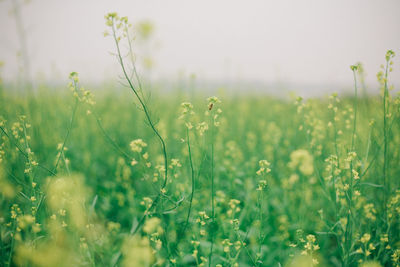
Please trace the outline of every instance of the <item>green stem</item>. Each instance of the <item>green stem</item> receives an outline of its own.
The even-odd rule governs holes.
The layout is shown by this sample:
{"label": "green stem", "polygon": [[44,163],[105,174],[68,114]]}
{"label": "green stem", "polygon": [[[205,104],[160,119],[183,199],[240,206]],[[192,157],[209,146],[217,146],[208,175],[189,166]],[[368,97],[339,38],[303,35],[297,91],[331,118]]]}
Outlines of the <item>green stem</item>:
{"label": "green stem", "polygon": [[[211,216],[212,222],[212,231],[214,231],[215,223],[215,213],[214,192],[214,123],[212,113],[210,113],[211,119],[211,126],[210,124],[211,130],[211,200],[212,212]],[[211,266],[212,262],[212,258],[214,242],[215,234],[211,232],[211,246],[209,256],[209,267]]]}
{"label": "green stem", "polygon": [[357,119],[358,100],[358,96],[357,83],[356,73],[355,70],[353,70],[354,80],[354,85],[355,83],[354,90],[355,88],[354,103],[354,113],[353,128],[351,145],[351,149],[352,151],[354,150],[355,142],[356,129]]}
{"label": "green stem", "polygon": [[190,163],[192,186],[190,199],[188,212],[185,225],[183,230],[182,233],[184,233],[188,225],[191,211],[194,193],[195,191],[195,173],[193,164],[191,148],[190,143],[190,137],[189,130],[187,127],[186,132],[187,144],[189,156],[189,163]]}
{"label": "green stem", "polygon": [[[11,137],[5,130],[1,125],[0,128],[0,129],[4,134],[12,143],[23,156],[27,159],[28,159],[28,156],[19,146]],[[51,175],[56,176],[57,176],[55,172],[52,171],[46,167],[40,164],[37,165],[44,170],[45,170],[51,174]]]}
{"label": "green stem", "polygon": [[383,178],[384,187],[383,194],[384,194],[383,209],[385,221],[387,221],[386,214],[387,216],[387,196],[390,192],[390,188],[387,177],[387,173],[388,161],[387,157],[388,153],[388,136],[387,121],[388,105],[387,100],[388,102],[388,95],[389,95],[387,83],[388,71],[389,61],[388,59],[386,63],[385,76],[384,90],[383,103],[383,119],[384,147]]}
{"label": "green stem", "polygon": [[[345,244],[346,254],[344,262],[344,266],[349,266],[350,262],[350,251],[352,247],[353,237],[353,222],[352,217],[353,219],[352,209],[353,203],[352,199],[353,195],[353,159],[350,163],[350,183],[348,192],[347,196],[348,202],[348,208],[347,221],[345,233]],[[357,120],[357,103],[358,99],[357,84],[356,73],[353,69],[354,83],[354,89],[355,91],[353,108],[354,112],[353,127],[351,143],[351,152],[354,152]]]}
{"label": "green stem", "polygon": [[262,208],[263,196],[263,189],[261,189],[259,193],[258,199],[259,215],[259,240],[258,254],[256,257],[257,266],[261,266],[262,262],[261,257],[262,244],[263,238],[262,230],[263,220],[262,212],[263,206]]}
{"label": "green stem", "polygon": [[147,120],[151,128],[160,141],[162,147],[162,151],[164,158],[164,164],[165,170],[164,175],[165,175],[163,184],[161,188],[161,189],[165,188],[166,185],[168,180],[167,181],[168,173],[168,164],[166,146],[164,140],[159,133],[154,124],[150,116],[148,109],[146,105],[138,93],[133,84],[127,73],[124,62],[122,57],[118,40],[116,36],[116,32],[115,30],[114,23],[112,27],[113,33],[113,35],[117,50],[117,56],[125,78],[128,83],[131,90],[132,90],[139,101],[141,106],[142,107],[145,114]]}
{"label": "green stem", "polygon": [[96,112],[94,111],[93,110],[93,114],[100,129],[104,136],[116,150],[128,160],[132,160],[132,157],[129,155],[124,151],[121,148],[107,133],[101,123],[101,121]]}
{"label": "green stem", "polygon": [[[118,39],[116,34],[115,26],[113,22],[112,26],[113,36],[115,43],[117,51],[117,57],[125,78],[129,85],[129,87],[133,92],[137,98],[145,114],[147,120],[151,128],[159,140],[161,144],[162,151],[164,159],[164,181],[155,199],[150,207],[148,211],[150,212],[154,207],[156,207],[161,197],[161,191],[166,187],[168,179],[168,160],[165,142],[156,128],[150,116],[149,111],[146,105],[133,84],[132,80],[130,78],[127,73],[124,62],[122,57]],[[147,214],[144,214],[133,232],[133,236],[138,231],[143,224]]]}
{"label": "green stem", "polygon": [[11,266],[11,262],[13,253],[15,240],[16,224],[15,220],[14,219],[13,226],[13,234],[11,242],[10,252],[8,260],[8,267]]}
{"label": "green stem", "polygon": [[[54,172],[56,173],[59,163],[63,154],[64,149],[68,138],[70,134],[74,120],[76,112],[79,102],[78,97],[75,101],[75,103],[70,121],[69,125],[67,129],[67,132],[62,145],[61,150],[54,168],[53,171]],[[76,83],[74,80],[74,86],[76,90]],[[66,167],[68,168],[67,165]]]}

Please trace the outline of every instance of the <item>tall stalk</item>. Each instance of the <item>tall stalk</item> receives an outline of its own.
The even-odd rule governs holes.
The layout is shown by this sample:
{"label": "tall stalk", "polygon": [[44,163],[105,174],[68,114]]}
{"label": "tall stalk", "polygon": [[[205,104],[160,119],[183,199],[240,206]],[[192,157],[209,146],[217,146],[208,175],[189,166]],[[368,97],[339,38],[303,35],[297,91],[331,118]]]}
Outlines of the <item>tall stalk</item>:
{"label": "tall stalk", "polygon": [[[152,119],[148,108],[139,92],[134,85],[132,80],[128,74],[126,68],[122,55],[120,45],[121,36],[117,36],[117,31],[124,25],[124,32],[122,33],[122,37],[126,37],[126,32],[128,28],[128,21],[126,17],[121,18],[115,13],[109,13],[106,17],[106,24],[111,28],[112,32],[112,36],[114,40],[117,52],[116,57],[117,55],[118,62],[122,70],[125,79],[129,87],[132,91],[138,100],[147,120],[152,130],[157,137],[161,145],[161,148],[164,160],[164,180],[158,193],[155,199],[148,210],[149,213],[154,207],[156,207],[161,197],[163,189],[166,187],[168,180],[168,159],[166,147],[165,142],[163,138],[160,134],[155,125]],[[133,233],[134,234],[138,231],[144,222],[145,218],[148,215],[145,213],[140,220]],[[137,75],[135,66],[134,69],[134,73]],[[131,63],[134,65],[134,62]]]}
{"label": "tall stalk", "polygon": [[20,52],[22,59],[22,63],[21,70],[23,82],[23,86],[27,86],[26,87],[29,93],[32,93],[31,78],[31,73],[29,56],[27,43],[26,36],[26,32],[24,28],[23,17],[21,14],[21,4],[19,0],[14,0],[12,1],[13,9],[13,13],[16,25],[16,28],[20,44]]}
{"label": "tall stalk", "polygon": [[384,148],[383,155],[383,167],[382,171],[383,175],[383,184],[384,188],[383,193],[383,209],[384,219],[387,223],[387,207],[388,195],[390,194],[391,190],[390,180],[388,179],[387,175],[389,160],[388,156],[389,150],[388,146],[389,140],[389,133],[388,120],[390,112],[389,108],[390,95],[389,97],[388,79],[388,75],[390,71],[391,73],[391,68],[389,67],[392,63],[391,59],[396,55],[392,50],[388,50],[385,56],[386,64],[384,70],[384,74],[381,72],[378,73],[378,80],[381,84],[383,91],[383,135],[384,139],[383,148]]}
{"label": "tall stalk", "polygon": [[354,81],[354,90],[353,117],[354,115],[353,122],[353,128],[352,132],[351,145],[349,154],[350,166],[350,180],[348,193],[347,197],[348,201],[348,210],[346,227],[345,232],[345,257],[343,266],[350,266],[350,251],[352,247],[353,237],[353,193],[354,189],[353,178],[353,166],[355,143],[355,139],[357,124],[357,113],[358,99],[357,80],[356,73],[357,69],[357,65],[352,65],[351,69],[353,73]]}
{"label": "tall stalk", "polygon": [[[211,170],[210,168],[211,174],[210,172],[211,180],[211,204],[212,210],[211,215],[212,231],[214,231],[215,223],[215,210],[214,193],[215,195],[214,188],[214,123],[212,115],[211,118],[211,126],[210,124],[211,132]],[[212,258],[214,242],[214,233],[211,233],[211,244],[209,256],[209,266],[211,266],[212,262]]]}
{"label": "tall stalk", "polygon": [[354,112],[353,127],[351,143],[351,151],[353,151],[355,146],[355,138],[356,134],[357,118],[358,101],[358,97],[357,80],[356,73],[358,66],[353,65],[352,68],[354,80],[354,101],[353,106]]}
{"label": "tall stalk", "polygon": [[209,266],[211,266],[212,262],[213,249],[215,237],[215,233],[214,232],[216,228],[215,213],[215,192],[214,185],[215,187],[214,174],[214,134],[215,128],[220,124],[217,122],[218,114],[222,111],[213,107],[221,101],[215,96],[207,99],[209,103],[208,102],[208,107],[210,119],[210,131],[211,145],[210,143],[211,149],[210,175],[211,181],[211,237],[211,244],[209,256]]}
{"label": "tall stalk", "polygon": [[[70,134],[75,117],[76,112],[78,107],[79,101],[80,100],[76,99],[75,102],[69,125],[68,124],[67,132],[63,141],[62,145],[60,149],[59,155],[58,155],[56,163],[54,167],[53,172],[56,173],[57,171],[58,166],[62,157],[65,159],[64,150],[66,143]],[[68,168],[67,164],[66,167],[67,168]]]}
{"label": "tall stalk", "polygon": [[[192,151],[190,137],[190,131],[193,127],[190,118],[194,113],[192,104],[188,102],[185,102],[181,104],[182,109],[182,113],[179,119],[183,119],[184,121],[184,126],[186,129],[185,134],[186,132],[186,134],[185,138],[187,147],[189,164],[191,176],[191,192],[189,202],[189,206],[184,227],[182,228],[181,235],[183,235],[184,234],[189,223],[193,200],[195,189],[195,171],[194,167]],[[199,170],[200,172],[200,168],[199,166]]]}
{"label": "tall stalk", "polygon": [[260,160],[259,163],[259,170],[255,173],[260,177],[256,191],[258,191],[258,196],[257,201],[259,225],[258,242],[258,251],[256,254],[256,260],[255,258],[256,263],[255,266],[262,266],[263,263],[262,258],[262,245],[266,236],[263,233],[263,216],[264,208],[262,204],[263,204],[264,200],[264,190],[266,190],[267,184],[267,174],[271,172],[270,165],[270,163],[266,160]]}
{"label": "tall stalk", "polygon": [[384,152],[383,161],[383,178],[384,188],[386,192],[384,192],[384,202],[383,200],[384,208],[384,217],[386,221],[387,205],[387,194],[390,192],[389,185],[387,178],[387,171],[388,161],[387,157],[388,153],[388,133],[387,125],[388,103],[388,97],[389,95],[387,83],[388,71],[388,66],[389,62],[387,59],[386,63],[385,74],[384,85],[383,106],[383,125],[384,145],[384,149],[383,154]]}
{"label": "tall stalk", "polygon": [[186,127],[186,136],[188,152],[189,161],[191,173],[191,193],[189,203],[189,207],[186,219],[185,225],[183,229],[182,233],[184,233],[188,225],[190,217],[192,205],[195,189],[195,173],[193,163],[191,147],[190,142],[190,138],[189,129],[190,128]]}

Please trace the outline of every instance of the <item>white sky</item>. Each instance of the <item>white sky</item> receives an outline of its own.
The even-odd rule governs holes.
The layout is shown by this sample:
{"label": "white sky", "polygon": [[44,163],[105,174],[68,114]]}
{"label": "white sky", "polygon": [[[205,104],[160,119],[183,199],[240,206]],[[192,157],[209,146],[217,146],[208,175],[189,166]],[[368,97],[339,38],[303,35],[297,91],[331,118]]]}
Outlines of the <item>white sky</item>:
{"label": "white sky", "polygon": [[[155,65],[155,77],[176,79],[181,71],[187,74],[196,73],[198,79],[216,80],[278,82],[301,84],[329,84],[352,85],[352,74],[348,66],[358,61],[365,63],[368,84],[375,85],[375,75],[384,59],[386,49],[393,49],[397,54],[392,81],[400,84],[400,0],[394,0],[295,0],[291,1],[279,0],[242,0],[107,0],[34,0],[23,6],[22,15],[27,33],[29,52],[34,77],[44,77],[49,80],[66,79],[70,71],[78,71],[82,79],[97,82],[114,77],[120,73],[114,59],[108,52],[114,51],[111,40],[103,37],[104,26],[104,15],[108,12],[115,11],[134,22],[146,19],[151,20],[155,26],[154,40],[158,45],[153,54]],[[3,76],[9,80],[16,75],[17,67],[16,53],[19,46],[14,19],[9,13],[12,0],[2,0],[0,4],[0,61],[4,61]]]}

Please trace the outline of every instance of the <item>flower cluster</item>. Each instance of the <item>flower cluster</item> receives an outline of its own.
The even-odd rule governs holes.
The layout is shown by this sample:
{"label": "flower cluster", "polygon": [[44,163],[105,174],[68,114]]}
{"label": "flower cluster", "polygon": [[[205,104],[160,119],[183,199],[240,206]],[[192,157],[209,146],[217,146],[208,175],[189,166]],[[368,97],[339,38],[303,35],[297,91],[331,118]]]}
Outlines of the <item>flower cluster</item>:
{"label": "flower cluster", "polygon": [[303,149],[299,149],[299,150],[294,151],[290,154],[290,158],[291,160],[288,165],[290,168],[294,169],[298,168],[300,172],[304,175],[308,176],[312,174],[314,172],[313,157],[307,150]]}
{"label": "flower cluster", "polygon": [[111,35],[115,38],[115,40],[117,43],[123,38],[127,37],[128,30],[133,26],[128,22],[128,18],[126,17],[120,17],[116,12],[112,12],[105,15],[106,26],[108,26],[111,30],[111,32],[107,31],[103,32],[105,37]]}
{"label": "flower cluster", "polygon": [[130,147],[133,152],[141,153],[144,147],[147,147],[147,144],[141,139],[137,139],[132,141],[131,140]]}
{"label": "flower cluster", "polygon": [[270,164],[271,163],[266,160],[260,160],[259,163],[259,168],[257,172],[255,173],[259,176],[263,177],[263,179],[259,180],[258,183],[257,191],[260,191],[265,189],[267,185],[267,181],[265,178],[267,174],[271,172],[271,169],[269,168]]}
{"label": "flower cluster", "polygon": [[71,72],[68,78],[72,81],[68,84],[69,89],[73,92],[73,96],[80,102],[83,102],[88,104],[92,106],[93,105],[95,104],[94,97],[92,93],[84,88],[79,86],[79,76],[77,72]]}
{"label": "flower cluster", "polygon": [[221,102],[216,96],[212,96],[212,97],[207,98],[208,104],[208,110],[205,115],[209,115],[209,113],[212,117],[213,125],[217,127],[220,125],[220,121],[218,121],[219,116],[222,112],[223,111],[219,108],[216,109],[215,106]]}

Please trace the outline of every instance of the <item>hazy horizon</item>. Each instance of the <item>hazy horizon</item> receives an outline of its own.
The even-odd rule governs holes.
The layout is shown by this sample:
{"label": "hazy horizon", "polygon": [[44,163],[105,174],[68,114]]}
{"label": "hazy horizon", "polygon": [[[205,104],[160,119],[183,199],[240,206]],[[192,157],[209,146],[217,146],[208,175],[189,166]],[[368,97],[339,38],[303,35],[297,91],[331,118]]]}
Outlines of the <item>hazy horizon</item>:
{"label": "hazy horizon", "polygon": [[[349,66],[359,61],[363,63],[366,71],[366,83],[372,87],[377,87],[376,75],[387,49],[393,49],[399,56],[400,40],[400,18],[397,13],[400,8],[400,2],[395,0],[382,2],[374,1],[264,1],[177,1],[93,1],[66,1],[34,0],[21,7],[21,15],[26,32],[27,44],[33,80],[41,79],[52,82],[63,82],[71,71],[77,71],[84,81],[95,83],[118,79],[119,69],[114,58],[108,53],[113,51],[113,44],[109,38],[104,38],[104,15],[108,12],[115,11],[124,16],[128,16],[133,23],[144,20],[151,21],[156,29],[147,50],[154,62],[151,77],[155,79],[168,79],[172,81],[194,75],[198,81],[222,81],[232,84],[236,82],[255,82],[263,84],[281,84],[301,87],[307,85],[313,86],[326,85],[328,93],[331,85],[351,88],[353,78]],[[6,81],[12,81],[18,73],[18,64],[16,54],[20,47],[14,18],[10,13],[11,1],[0,2],[0,20],[2,33],[0,37],[0,58],[5,64],[2,70],[2,75]],[[400,68],[397,56],[390,82],[400,84]]]}

